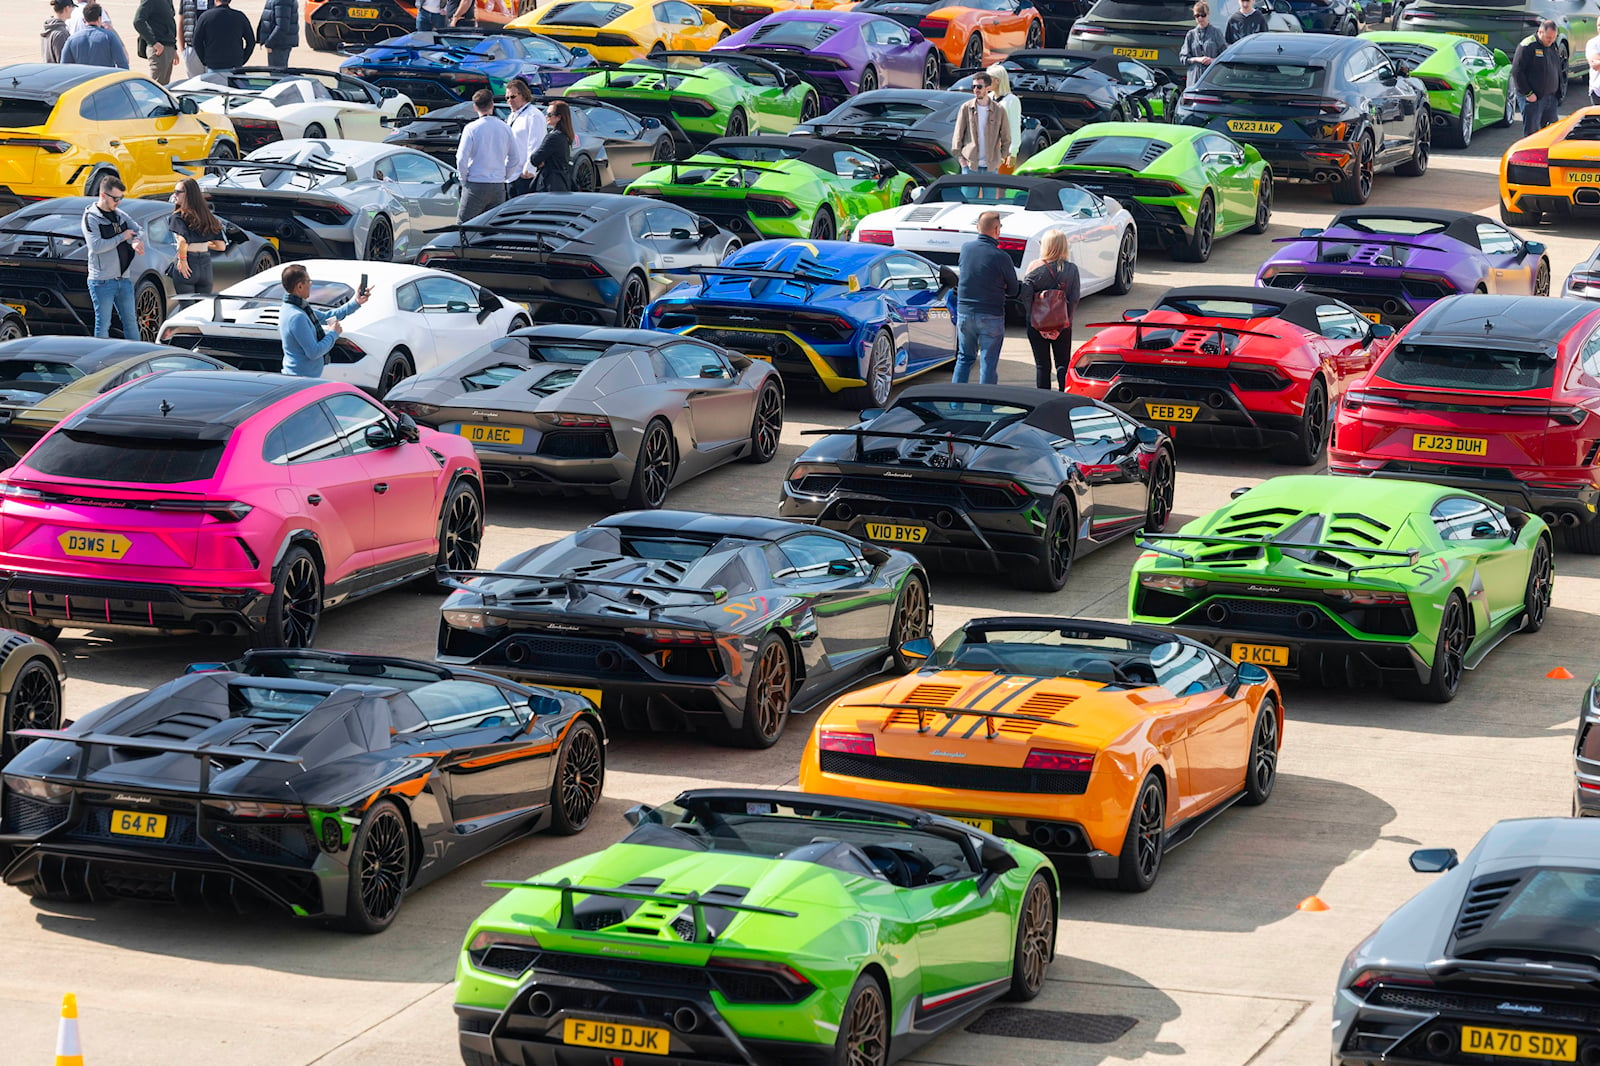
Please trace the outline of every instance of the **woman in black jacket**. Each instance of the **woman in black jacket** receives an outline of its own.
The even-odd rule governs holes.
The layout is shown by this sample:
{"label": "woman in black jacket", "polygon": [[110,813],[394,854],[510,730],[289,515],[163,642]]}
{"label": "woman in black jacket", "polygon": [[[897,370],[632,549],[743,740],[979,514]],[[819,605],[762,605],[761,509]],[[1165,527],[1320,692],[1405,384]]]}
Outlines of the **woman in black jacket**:
{"label": "woman in black jacket", "polygon": [[1072,350],[1071,318],[1075,316],[1080,296],[1080,275],[1077,266],[1070,262],[1067,234],[1061,230],[1049,230],[1041,241],[1040,258],[1034,261],[1022,282],[1020,297],[1025,314],[1030,313],[1036,293],[1057,289],[1065,291],[1069,322],[1055,337],[1046,336],[1029,323],[1027,333],[1036,367],[1036,387],[1044,389],[1051,388],[1051,365],[1053,356],[1055,375],[1055,387],[1065,391]]}
{"label": "woman in black jacket", "polygon": [[177,183],[171,200],[174,209],[168,220],[168,225],[176,240],[177,255],[171,267],[171,279],[178,294],[208,294],[212,292],[213,278],[211,253],[226,251],[227,246],[222,224],[211,211],[204,195],[195,179],[183,178]]}
{"label": "woman in black jacket", "polygon": [[575,135],[569,107],[563,100],[554,100],[547,107],[547,133],[532,153],[531,162],[537,171],[533,186],[533,192],[572,192],[570,153],[575,142]]}

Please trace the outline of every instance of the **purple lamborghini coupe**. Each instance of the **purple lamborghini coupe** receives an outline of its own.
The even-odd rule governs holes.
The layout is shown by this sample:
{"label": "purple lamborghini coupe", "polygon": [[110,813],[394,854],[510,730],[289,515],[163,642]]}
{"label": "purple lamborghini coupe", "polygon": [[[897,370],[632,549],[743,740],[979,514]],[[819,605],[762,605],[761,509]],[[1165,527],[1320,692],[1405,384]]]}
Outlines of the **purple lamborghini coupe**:
{"label": "purple lamborghini coupe", "polygon": [[1277,239],[1286,245],[1265,262],[1258,275],[1257,284],[1324,294],[1342,300],[1372,320],[1400,327],[1439,299],[1457,293],[1550,294],[1551,269],[1544,244],[1527,240],[1484,216],[1457,211],[1395,207],[1360,207],[1339,212],[1325,229],[1303,229],[1299,237]]}
{"label": "purple lamborghini coupe", "polygon": [[771,61],[792,71],[817,88],[828,106],[834,106],[858,93],[880,88],[937,89],[940,70],[938,52],[921,34],[886,17],[864,13],[797,9],[773,13],[714,45],[712,50],[737,51]]}

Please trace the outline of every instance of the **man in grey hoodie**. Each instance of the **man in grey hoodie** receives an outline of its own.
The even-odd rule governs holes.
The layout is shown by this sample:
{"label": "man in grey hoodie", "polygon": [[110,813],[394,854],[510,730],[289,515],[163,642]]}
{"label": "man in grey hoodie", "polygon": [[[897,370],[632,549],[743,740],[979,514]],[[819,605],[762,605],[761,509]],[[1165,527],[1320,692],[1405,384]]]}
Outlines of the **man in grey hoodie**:
{"label": "man in grey hoodie", "polygon": [[138,227],[118,206],[125,195],[125,186],[119,178],[110,176],[102,179],[97,199],[86,209],[82,223],[82,231],[88,250],[88,286],[94,311],[94,335],[102,339],[110,336],[111,312],[115,309],[125,339],[141,340],[134,300],[134,287],[128,271],[136,257],[144,252],[144,243]]}
{"label": "man in grey hoodie", "polygon": [[51,0],[53,14],[46,18],[41,36],[42,58],[45,63],[59,63],[61,59],[61,52],[70,34],[67,21],[74,7],[73,0]]}

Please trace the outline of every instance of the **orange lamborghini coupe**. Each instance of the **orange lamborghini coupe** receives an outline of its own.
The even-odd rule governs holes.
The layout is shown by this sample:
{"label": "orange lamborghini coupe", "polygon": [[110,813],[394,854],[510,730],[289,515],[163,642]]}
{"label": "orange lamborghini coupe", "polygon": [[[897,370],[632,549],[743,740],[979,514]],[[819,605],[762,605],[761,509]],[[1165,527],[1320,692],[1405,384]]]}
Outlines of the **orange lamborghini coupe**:
{"label": "orange lamborghini coupe", "polygon": [[970,621],[935,649],[927,640],[908,643],[901,651],[926,663],[912,674],[841,696],[821,715],[803,753],[799,781],[805,791],[894,803],[944,813],[990,832],[1029,843],[1050,855],[1064,872],[1083,873],[1127,891],[1145,891],[1156,881],[1164,853],[1233,803],[1262,804],[1272,791],[1283,724],[1282,701],[1276,682],[1259,666],[1232,663],[1203,645],[1164,630],[1048,617],[997,617]]}

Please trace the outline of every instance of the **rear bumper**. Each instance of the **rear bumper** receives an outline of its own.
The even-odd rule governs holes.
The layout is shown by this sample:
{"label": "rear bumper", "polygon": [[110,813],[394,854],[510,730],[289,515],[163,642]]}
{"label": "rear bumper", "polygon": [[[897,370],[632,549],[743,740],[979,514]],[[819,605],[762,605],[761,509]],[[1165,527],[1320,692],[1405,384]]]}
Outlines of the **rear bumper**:
{"label": "rear bumper", "polygon": [[1536,211],[1548,214],[1567,212],[1582,217],[1600,216],[1600,185],[1575,188],[1566,192],[1554,192],[1548,189],[1540,191],[1523,191],[1514,186],[1509,189],[1508,205],[1514,210],[1526,213]]}
{"label": "rear bumper", "polygon": [[632,477],[633,462],[619,455],[594,459],[553,459],[541,456],[510,456],[502,452],[488,452],[479,450],[478,455],[487,488],[500,488],[551,496],[609,495],[618,500],[625,498]]}
{"label": "rear bumper", "polygon": [[54,271],[44,264],[23,264],[13,259],[10,265],[0,266],[0,303],[12,305],[20,309],[30,334],[88,336],[93,333],[93,309],[88,290],[86,274],[81,271]]}
{"label": "rear bumper", "polygon": [[246,587],[206,587],[104,580],[0,570],[0,603],[6,614],[46,622],[176,632],[242,634],[263,626],[272,590]]}
{"label": "rear bumper", "polygon": [[1179,625],[1152,618],[1133,617],[1134,624],[1167,626],[1208,645],[1230,659],[1234,644],[1254,644],[1287,648],[1289,664],[1268,666],[1274,675],[1313,683],[1343,683],[1353,687],[1395,679],[1414,678],[1420,682],[1427,680],[1432,670],[1407,642],[1364,641],[1354,638],[1300,638],[1270,632]]}
{"label": "rear bumper", "polygon": [[450,271],[486,288],[504,298],[524,306],[535,323],[567,323],[613,325],[617,324],[617,306],[622,284],[610,277],[591,279],[547,278],[540,276],[541,263],[498,260],[463,259],[430,253],[422,265]]}
{"label": "rear bumper", "polygon": [[[353,5],[376,8],[380,13],[378,19],[351,19],[343,14],[346,5],[339,3],[327,4],[309,14],[302,26],[309,46],[317,50],[334,50],[347,45],[370,46],[391,38],[415,32],[417,28],[415,17],[391,3],[384,2],[370,5]],[[337,18],[333,14],[334,9],[341,13]]]}
{"label": "rear bumper", "polygon": [[1365,458],[1356,454],[1330,450],[1329,459],[1330,474],[1414,480],[1466,490],[1486,497],[1504,506],[1514,506],[1534,514],[1572,515],[1580,525],[1595,521],[1600,501],[1600,488],[1588,481],[1573,483],[1569,485],[1533,484],[1517,479],[1488,478],[1453,472],[1450,464],[1438,464],[1407,460],[1400,469],[1391,468],[1389,460]]}
{"label": "rear bumper", "polygon": [[[1166,426],[1175,440],[1214,447],[1241,448],[1287,443],[1298,439],[1302,426],[1302,414],[1247,409],[1237,395],[1230,389],[1147,381],[1129,380],[1124,377],[1106,391],[1103,401],[1142,422]],[[1151,415],[1147,406],[1151,403],[1191,406],[1199,408],[1193,421],[1165,423]]]}
{"label": "rear bumper", "polygon": [[839,492],[820,498],[796,494],[784,483],[778,517],[814,523],[874,543],[867,535],[867,523],[909,524],[927,530],[923,543],[894,543],[891,547],[908,552],[927,564],[940,569],[1003,572],[1016,565],[1036,562],[1043,546],[1042,521],[1036,501],[1017,510],[983,513],[981,524],[970,511],[959,505],[869,498]]}
{"label": "rear bumper", "polygon": [[1274,179],[1319,183],[1328,183],[1354,175],[1360,146],[1358,142],[1274,139],[1255,139],[1228,131],[1225,121],[1204,123],[1220,132],[1251,145],[1270,166]]}

